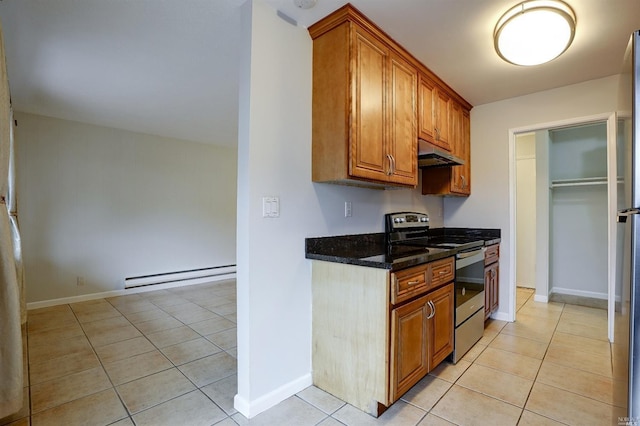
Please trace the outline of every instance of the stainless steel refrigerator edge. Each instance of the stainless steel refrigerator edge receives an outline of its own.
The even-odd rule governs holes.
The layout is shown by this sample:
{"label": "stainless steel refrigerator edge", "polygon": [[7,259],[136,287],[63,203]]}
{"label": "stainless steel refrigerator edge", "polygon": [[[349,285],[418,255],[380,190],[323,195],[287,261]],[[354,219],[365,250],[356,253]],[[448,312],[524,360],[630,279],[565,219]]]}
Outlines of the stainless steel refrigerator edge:
{"label": "stainless steel refrigerator edge", "polygon": [[621,110],[631,112],[630,116],[620,115],[618,121],[618,165],[622,170],[618,170],[618,176],[623,178],[624,186],[619,189],[618,206],[618,234],[615,302],[614,337],[612,346],[613,358],[614,404],[626,405],[627,418],[613,418],[613,424],[640,424],[640,216],[640,151],[637,131],[640,127],[640,112],[638,106],[640,99],[640,32],[636,31],[632,34],[625,58],[625,67],[620,79],[619,97]]}

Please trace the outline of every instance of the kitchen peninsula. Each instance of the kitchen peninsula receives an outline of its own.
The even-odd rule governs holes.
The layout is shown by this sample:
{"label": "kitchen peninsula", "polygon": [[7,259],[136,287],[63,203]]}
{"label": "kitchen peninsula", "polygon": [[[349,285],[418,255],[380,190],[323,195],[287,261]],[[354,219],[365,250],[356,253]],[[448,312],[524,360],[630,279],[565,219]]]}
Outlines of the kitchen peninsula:
{"label": "kitchen peninsula", "polygon": [[[454,351],[455,305],[454,285],[456,256],[461,249],[452,247],[432,248],[409,252],[398,246],[391,247],[386,233],[363,234],[306,239],[306,257],[313,260],[312,271],[312,365],[314,385],[376,417]],[[483,246],[494,246],[500,242],[500,229],[439,228],[429,230],[429,237],[433,240],[481,241]],[[484,309],[480,316],[484,320]]]}

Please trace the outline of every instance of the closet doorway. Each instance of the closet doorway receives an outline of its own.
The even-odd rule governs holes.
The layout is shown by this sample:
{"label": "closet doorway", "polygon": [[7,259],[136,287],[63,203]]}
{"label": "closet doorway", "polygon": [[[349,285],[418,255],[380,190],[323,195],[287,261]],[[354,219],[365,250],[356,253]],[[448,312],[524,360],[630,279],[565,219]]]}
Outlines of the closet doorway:
{"label": "closet doorway", "polygon": [[615,235],[611,235],[618,198],[616,171],[616,120],[614,114],[534,127],[513,131],[512,144],[513,183],[512,197],[514,241],[514,286],[535,289],[534,300],[541,302],[558,301],[607,309],[612,279],[612,253],[615,246]]}

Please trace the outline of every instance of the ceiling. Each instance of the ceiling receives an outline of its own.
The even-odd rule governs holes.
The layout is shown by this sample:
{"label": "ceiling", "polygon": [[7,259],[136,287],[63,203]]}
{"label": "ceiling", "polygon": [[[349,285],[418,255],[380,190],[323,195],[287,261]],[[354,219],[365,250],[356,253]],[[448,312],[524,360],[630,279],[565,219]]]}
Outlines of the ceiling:
{"label": "ceiling", "polygon": [[[10,84],[14,108],[19,111],[182,139],[233,146],[237,141],[238,79],[241,0],[0,0],[0,20],[3,27]],[[353,4],[472,104],[478,105],[619,73],[623,55],[631,32],[640,28],[640,0],[567,0],[577,14],[577,29],[573,44],[565,54],[548,64],[527,68],[506,64],[494,53],[492,36],[495,23],[502,14],[520,0],[351,0]],[[302,11],[289,0],[263,0],[305,28],[347,2],[340,0],[318,0],[314,8]]]}

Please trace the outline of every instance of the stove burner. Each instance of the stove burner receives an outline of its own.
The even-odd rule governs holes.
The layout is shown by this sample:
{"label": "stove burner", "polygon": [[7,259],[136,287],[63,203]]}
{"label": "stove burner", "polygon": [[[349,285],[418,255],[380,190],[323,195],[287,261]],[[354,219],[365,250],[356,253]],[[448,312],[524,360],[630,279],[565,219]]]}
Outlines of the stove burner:
{"label": "stove burner", "polygon": [[406,212],[385,214],[385,226],[387,243],[390,248],[389,251],[399,251],[396,247],[400,246],[432,248],[456,250],[458,252],[469,250],[485,245],[482,240],[476,239],[461,235],[447,235],[429,236],[429,222],[428,215],[424,213]]}

